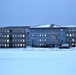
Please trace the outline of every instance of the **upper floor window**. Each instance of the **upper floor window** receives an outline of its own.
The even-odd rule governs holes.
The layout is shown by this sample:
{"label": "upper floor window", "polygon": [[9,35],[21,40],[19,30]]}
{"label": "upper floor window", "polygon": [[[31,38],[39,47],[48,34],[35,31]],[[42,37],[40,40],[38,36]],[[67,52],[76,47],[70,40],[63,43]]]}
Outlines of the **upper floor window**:
{"label": "upper floor window", "polygon": [[25,37],[25,35],[22,36]]}
{"label": "upper floor window", "polygon": [[70,34],[70,36],[71,38],[72,34]]}
{"label": "upper floor window", "polygon": [[63,29],[60,30],[63,31]]}
{"label": "upper floor window", "polygon": [[43,35],[46,36],[46,35],[47,34]]}
{"label": "upper floor window", "polygon": [[6,31],[9,32],[9,30]]}
{"label": "upper floor window", "polygon": [[65,35],[68,36],[68,34]]}
{"label": "upper floor window", "polygon": [[72,41],[75,41],[73,38]]}
{"label": "upper floor window", "polygon": [[34,36],[34,34],[31,35]]}
{"label": "upper floor window", "polygon": [[9,42],[9,40],[6,41]]}
{"label": "upper floor window", "polygon": [[9,37],[9,35],[6,36]]}
{"label": "upper floor window", "polygon": [[74,31],[74,29],[71,30]]}

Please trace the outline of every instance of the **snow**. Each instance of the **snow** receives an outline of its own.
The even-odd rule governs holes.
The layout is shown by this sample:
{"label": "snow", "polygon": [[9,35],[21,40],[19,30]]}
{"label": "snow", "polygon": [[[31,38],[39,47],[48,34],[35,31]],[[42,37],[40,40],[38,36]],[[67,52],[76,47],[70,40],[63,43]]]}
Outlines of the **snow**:
{"label": "snow", "polygon": [[5,49],[0,49],[0,75],[76,75],[76,48],[74,47],[75,48],[66,49],[50,48],[33,48],[27,47],[29,48],[24,49],[26,48],[21,48]]}
{"label": "snow", "polygon": [[[48,24],[46,24],[42,25],[32,26],[29,28],[48,28],[52,25]],[[52,26],[56,28],[57,27],[76,27],[76,25],[56,25]]]}

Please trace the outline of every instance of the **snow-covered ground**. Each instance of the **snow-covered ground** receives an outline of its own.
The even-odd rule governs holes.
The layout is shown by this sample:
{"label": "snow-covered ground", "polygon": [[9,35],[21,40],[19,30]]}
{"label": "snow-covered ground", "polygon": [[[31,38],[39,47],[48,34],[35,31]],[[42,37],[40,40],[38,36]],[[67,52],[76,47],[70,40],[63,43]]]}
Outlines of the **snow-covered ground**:
{"label": "snow-covered ground", "polygon": [[17,49],[0,49],[0,75],[76,75],[76,48],[65,49],[51,48],[29,48],[23,49],[25,48],[19,48],[21,49],[15,48]]}

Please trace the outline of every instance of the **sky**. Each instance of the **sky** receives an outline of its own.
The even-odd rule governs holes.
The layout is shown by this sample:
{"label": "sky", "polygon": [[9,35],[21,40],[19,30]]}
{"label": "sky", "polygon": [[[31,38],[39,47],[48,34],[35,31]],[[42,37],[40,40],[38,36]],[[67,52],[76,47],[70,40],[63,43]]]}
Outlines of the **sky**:
{"label": "sky", "polygon": [[49,24],[64,25],[76,25],[76,0],[0,0],[0,27],[9,26],[30,26],[28,25],[32,26],[45,24]]}

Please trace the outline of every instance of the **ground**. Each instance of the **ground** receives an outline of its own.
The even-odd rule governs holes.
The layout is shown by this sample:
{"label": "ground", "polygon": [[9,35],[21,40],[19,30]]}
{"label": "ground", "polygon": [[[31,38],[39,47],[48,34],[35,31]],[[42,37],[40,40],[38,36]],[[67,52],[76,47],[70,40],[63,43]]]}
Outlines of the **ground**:
{"label": "ground", "polygon": [[53,49],[47,48],[29,48],[23,49],[25,48],[22,48],[18,49],[0,49],[0,75],[76,75],[76,50],[75,50],[76,48],[65,49],[51,48]]}

